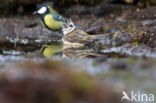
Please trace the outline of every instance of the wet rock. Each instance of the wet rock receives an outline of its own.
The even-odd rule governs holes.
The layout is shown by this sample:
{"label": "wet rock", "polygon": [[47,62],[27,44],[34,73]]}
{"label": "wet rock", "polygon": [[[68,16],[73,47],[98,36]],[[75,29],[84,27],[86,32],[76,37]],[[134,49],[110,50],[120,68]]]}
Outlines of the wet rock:
{"label": "wet rock", "polygon": [[74,30],[72,32],[65,35],[63,37],[64,48],[68,48],[73,47],[73,48],[75,47],[76,48],[86,46],[92,48],[92,49],[97,48],[102,49],[106,49],[111,47],[115,47],[123,45],[126,43],[130,43],[139,42],[142,38],[143,35],[141,34],[132,33],[124,32],[117,32],[104,34],[90,35],[83,31],[78,29]]}
{"label": "wet rock", "polygon": [[150,48],[150,47],[143,45],[138,46],[134,46],[130,44],[128,44],[118,47],[114,47],[100,51],[103,52],[105,54],[109,55],[113,55],[117,56],[115,55],[120,56],[131,56],[134,57],[132,56],[136,57],[134,56],[139,57],[143,57],[156,58],[156,51],[155,50]]}
{"label": "wet rock", "polygon": [[[41,25],[39,19],[34,17],[12,17],[10,18],[1,18],[0,21],[0,45],[1,45],[5,46],[5,42],[7,44],[12,44],[12,45],[16,44],[27,45],[32,45],[36,46],[41,44],[50,43],[53,41],[56,41],[60,39],[62,35],[61,32],[53,32],[48,30],[42,26]],[[28,23],[35,23],[35,25],[33,24],[29,24],[32,25],[34,26],[32,27],[28,27]],[[36,24],[37,22],[37,26]]]}
{"label": "wet rock", "polygon": [[125,44],[121,46],[115,47],[111,47],[103,49],[96,50],[96,49],[79,48],[67,48],[63,49],[63,52],[65,56],[69,57],[78,58],[93,57],[101,57],[105,56],[110,57],[130,57],[128,56],[135,57],[141,57],[152,58],[156,58],[156,53],[155,49],[152,49],[147,46],[143,45],[137,46],[135,46],[129,43],[128,43],[126,44]]}
{"label": "wet rock", "polygon": [[156,48],[156,39],[155,41],[156,37],[156,32],[155,27],[156,29],[155,22],[156,21],[152,21],[152,25],[151,22],[149,25],[149,22],[146,26],[145,33],[142,39],[142,43],[143,43],[148,46],[152,48]]}
{"label": "wet rock", "polygon": [[132,11],[128,14],[126,18],[129,19],[138,19],[136,20],[143,19],[155,19],[156,17],[156,11],[153,9],[156,9],[156,7],[148,7],[150,8],[139,9],[139,8],[134,11]]}

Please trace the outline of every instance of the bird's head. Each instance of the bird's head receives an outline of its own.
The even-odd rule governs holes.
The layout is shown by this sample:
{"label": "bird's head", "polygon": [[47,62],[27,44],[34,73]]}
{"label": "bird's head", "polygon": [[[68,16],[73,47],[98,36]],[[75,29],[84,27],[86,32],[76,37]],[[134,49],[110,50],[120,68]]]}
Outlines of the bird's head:
{"label": "bird's head", "polygon": [[44,15],[49,13],[50,11],[48,5],[44,6],[38,7],[37,11],[36,11],[32,14]]}
{"label": "bird's head", "polygon": [[75,31],[75,26],[71,19],[70,20],[66,20],[63,26],[62,27],[63,34],[65,35],[72,32],[74,29]]}

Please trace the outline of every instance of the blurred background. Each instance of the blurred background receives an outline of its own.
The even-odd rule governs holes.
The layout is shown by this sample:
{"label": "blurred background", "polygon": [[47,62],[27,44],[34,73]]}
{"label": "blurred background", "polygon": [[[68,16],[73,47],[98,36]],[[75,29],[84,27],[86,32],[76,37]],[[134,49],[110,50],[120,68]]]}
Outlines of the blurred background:
{"label": "blurred background", "polygon": [[[156,25],[156,0],[0,0],[0,103],[124,103],[130,103],[130,101],[125,100],[121,101],[124,91],[130,96],[132,91],[147,94],[156,94]],[[49,30],[41,24],[40,19],[37,15],[33,15],[33,13],[37,8],[45,5],[49,5],[66,18],[71,18],[74,23],[84,28],[83,30],[90,35],[95,35],[102,34],[103,38],[97,38],[97,42],[89,44],[87,46],[80,48],[65,48],[62,44],[62,39],[63,35],[61,31],[53,31]],[[140,101],[137,103],[145,103],[147,101]],[[155,103],[154,101],[148,103]]]}

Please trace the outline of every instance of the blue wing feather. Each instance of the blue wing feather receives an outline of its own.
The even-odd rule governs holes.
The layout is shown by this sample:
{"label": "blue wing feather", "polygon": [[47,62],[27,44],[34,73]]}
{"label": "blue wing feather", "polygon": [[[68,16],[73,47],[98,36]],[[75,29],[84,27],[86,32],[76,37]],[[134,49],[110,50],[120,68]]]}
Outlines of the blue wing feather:
{"label": "blue wing feather", "polygon": [[59,16],[51,14],[52,16],[55,20],[65,22],[65,18],[64,18],[61,16]]}

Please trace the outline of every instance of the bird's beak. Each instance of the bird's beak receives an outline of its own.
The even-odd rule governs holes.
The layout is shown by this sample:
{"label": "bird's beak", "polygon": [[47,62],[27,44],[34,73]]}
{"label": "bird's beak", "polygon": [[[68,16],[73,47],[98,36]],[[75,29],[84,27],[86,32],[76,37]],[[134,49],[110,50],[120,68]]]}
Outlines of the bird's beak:
{"label": "bird's beak", "polygon": [[33,15],[37,14],[37,11],[35,11],[34,10]]}

